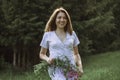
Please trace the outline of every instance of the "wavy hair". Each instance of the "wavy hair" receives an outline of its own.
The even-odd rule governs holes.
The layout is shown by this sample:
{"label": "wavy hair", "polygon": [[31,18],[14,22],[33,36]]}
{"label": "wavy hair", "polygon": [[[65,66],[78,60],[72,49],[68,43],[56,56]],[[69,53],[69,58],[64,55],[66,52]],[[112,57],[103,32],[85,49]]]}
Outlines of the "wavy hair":
{"label": "wavy hair", "polygon": [[66,10],[62,7],[55,9],[53,13],[50,17],[45,27],[45,31],[44,29],[45,32],[54,31],[56,30],[56,25],[55,21],[58,13],[61,12],[65,13],[65,14],[67,18],[67,23],[65,27],[64,28],[65,32],[67,32],[71,35],[73,30],[70,16]]}

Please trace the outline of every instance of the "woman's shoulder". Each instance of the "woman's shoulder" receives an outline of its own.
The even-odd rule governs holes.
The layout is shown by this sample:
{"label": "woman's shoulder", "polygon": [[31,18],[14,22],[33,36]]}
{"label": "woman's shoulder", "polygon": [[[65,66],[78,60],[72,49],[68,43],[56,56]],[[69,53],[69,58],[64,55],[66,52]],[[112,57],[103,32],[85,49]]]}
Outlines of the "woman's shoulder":
{"label": "woman's shoulder", "polygon": [[44,34],[49,36],[53,34],[55,32],[53,31],[48,31],[50,32],[45,32]]}
{"label": "woman's shoulder", "polygon": [[77,35],[75,31],[72,31],[72,36],[77,37]]}
{"label": "woman's shoulder", "polygon": [[72,35],[75,35],[76,34],[74,30],[72,31]]}

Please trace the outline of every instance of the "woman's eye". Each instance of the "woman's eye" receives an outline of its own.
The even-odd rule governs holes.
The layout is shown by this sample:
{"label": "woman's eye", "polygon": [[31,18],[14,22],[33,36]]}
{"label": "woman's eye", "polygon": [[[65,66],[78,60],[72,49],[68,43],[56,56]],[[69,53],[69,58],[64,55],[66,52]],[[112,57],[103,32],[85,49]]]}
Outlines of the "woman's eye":
{"label": "woman's eye", "polygon": [[66,16],[63,16],[63,19],[67,19]]}
{"label": "woman's eye", "polygon": [[58,19],[61,19],[61,17],[58,17]]}

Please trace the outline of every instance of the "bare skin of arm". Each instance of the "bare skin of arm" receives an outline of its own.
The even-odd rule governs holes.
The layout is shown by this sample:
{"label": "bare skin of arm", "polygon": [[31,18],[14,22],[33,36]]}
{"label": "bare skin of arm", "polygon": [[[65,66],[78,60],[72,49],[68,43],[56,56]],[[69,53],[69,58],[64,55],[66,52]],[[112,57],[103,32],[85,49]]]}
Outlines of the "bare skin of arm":
{"label": "bare skin of arm", "polygon": [[45,61],[49,63],[47,64],[52,64],[53,63],[53,59],[51,59],[46,55],[47,51],[47,50],[48,49],[41,47],[40,54],[39,52],[39,56],[42,60],[46,60]]}
{"label": "bare skin of arm", "polygon": [[79,70],[80,74],[81,77],[83,73],[81,58],[79,54],[78,47],[78,46],[74,47],[74,57]]}

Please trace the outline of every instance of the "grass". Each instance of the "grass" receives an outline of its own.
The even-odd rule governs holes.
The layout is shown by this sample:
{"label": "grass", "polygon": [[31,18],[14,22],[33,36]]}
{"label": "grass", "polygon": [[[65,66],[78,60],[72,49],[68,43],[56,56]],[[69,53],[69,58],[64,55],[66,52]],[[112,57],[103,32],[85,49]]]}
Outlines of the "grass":
{"label": "grass", "polygon": [[119,59],[120,55],[120,51],[115,51],[117,52],[108,52],[104,54],[101,54],[87,57],[83,60],[84,64],[84,74],[81,79],[82,80],[120,80],[120,75],[119,77],[120,71],[120,63],[119,65],[120,57]]}
{"label": "grass", "polygon": [[[83,60],[84,75],[81,78],[81,80],[120,80],[120,75],[119,77],[120,71],[120,61],[119,63],[120,59],[120,51],[115,51],[117,52],[109,52],[101,54],[90,56],[85,57]],[[44,73],[40,73],[42,74],[38,77],[41,77],[41,79],[37,79],[37,78],[32,71],[28,72],[15,72],[12,70],[9,70],[5,71],[0,71],[0,80],[50,80],[48,76],[48,74],[46,77]]]}
{"label": "grass", "polygon": [[[36,77],[34,73],[32,72],[34,71],[28,71],[24,72],[26,71],[22,71],[16,70],[18,71],[11,70],[7,70],[0,72],[0,80],[50,80],[47,74],[47,78],[44,73],[40,73],[42,74],[38,77]],[[42,77],[39,79],[37,78]]]}
{"label": "grass", "polygon": [[[0,80],[28,80],[30,79],[25,79],[28,77],[26,73],[18,72],[14,72],[11,70],[9,70],[5,71],[7,70],[0,72]],[[28,76],[32,78],[31,76],[32,76],[29,72],[30,76]],[[27,77],[26,78],[26,76],[27,76]],[[31,78],[31,80],[32,80],[32,79]]]}

